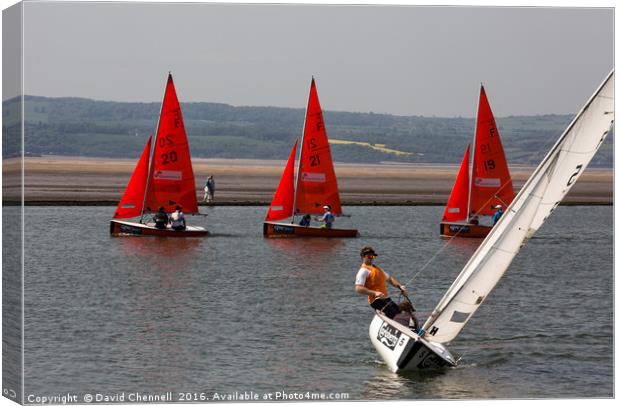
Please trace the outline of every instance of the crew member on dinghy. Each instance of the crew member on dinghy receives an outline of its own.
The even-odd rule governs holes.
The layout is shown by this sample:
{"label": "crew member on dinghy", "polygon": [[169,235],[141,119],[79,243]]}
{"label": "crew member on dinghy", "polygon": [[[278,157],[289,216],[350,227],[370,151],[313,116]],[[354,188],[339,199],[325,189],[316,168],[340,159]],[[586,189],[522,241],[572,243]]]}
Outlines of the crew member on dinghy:
{"label": "crew member on dinghy", "polygon": [[158,208],[159,209],[157,213],[153,216],[153,220],[155,223],[155,227],[158,229],[166,229],[167,225],[169,221],[169,218],[163,206]]}
{"label": "crew member on dinghy", "polygon": [[497,210],[496,211],[492,217],[493,223],[494,226],[499,220],[503,214],[503,209],[501,205],[497,205],[493,207]]}
{"label": "crew member on dinghy", "polygon": [[331,213],[331,208],[329,205],[325,205],[324,207],[323,205],[324,213],[322,217],[317,219],[317,221],[324,222],[324,224],[320,226],[322,227],[320,228],[326,228],[331,229],[335,220],[335,216]]}
{"label": "crew member on dinghy", "polygon": [[372,263],[377,256],[373,248],[369,246],[366,246],[361,249],[360,254],[363,262],[356,276],[355,291],[360,294],[367,296],[370,306],[377,310],[382,311],[387,317],[392,318],[400,312],[399,306],[389,298],[386,281],[402,291],[404,295],[407,295],[407,289],[394,277],[389,275],[379,267]]}
{"label": "crew member on dinghy", "polygon": [[311,223],[311,218],[310,214],[307,214],[303,216],[299,223],[300,226],[308,227]]}
{"label": "crew member on dinghy", "polygon": [[185,217],[182,211],[182,207],[180,205],[176,205],[176,210],[170,217],[171,226],[174,230],[178,230],[178,231],[187,229],[186,228],[186,226]]}

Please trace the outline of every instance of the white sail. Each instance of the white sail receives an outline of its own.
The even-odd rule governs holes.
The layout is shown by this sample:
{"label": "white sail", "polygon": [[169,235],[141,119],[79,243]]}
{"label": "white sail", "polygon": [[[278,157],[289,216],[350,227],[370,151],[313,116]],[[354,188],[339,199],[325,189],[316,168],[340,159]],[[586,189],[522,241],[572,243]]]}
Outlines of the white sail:
{"label": "white sail", "polygon": [[435,309],[423,327],[426,340],[446,344],[454,339],[501,278],[527,238],[531,237],[567,193],[584,170],[604,140],[613,123],[614,111],[614,72],[612,71],[568,127],[554,146],[523,187],[504,214],[473,255]]}

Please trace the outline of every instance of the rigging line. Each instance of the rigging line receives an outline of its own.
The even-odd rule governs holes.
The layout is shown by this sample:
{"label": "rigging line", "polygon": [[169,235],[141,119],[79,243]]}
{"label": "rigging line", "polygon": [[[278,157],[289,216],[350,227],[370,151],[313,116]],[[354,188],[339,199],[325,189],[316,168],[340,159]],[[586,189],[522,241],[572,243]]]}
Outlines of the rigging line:
{"label": "rigging line", "polygon": [[[414,275],[406,284],[410,284],[418,277],[421,272],[425,270],[446,247],[451,244],[452,240],[460,234],[462,229],[459,229],[454,235],[449,238],[443,246],[436,251],[433,255]],[[483,206],[487,206],[493,198],[497,198],[501,201],[496,195],[487,200]],[[502,190],[509,182],[505,182],[498,190],[498,192]],[[478,216],[482,208],[481,208],[476,212],[475,212],[474,216]]]}
{"label": "rigging line", "polygon": [[412,278],[410,278],[406,284],[407,285],[413,282],[418,276],[421,272],[425,270],[427,266],[431,264],[435,259],[452,241],[461,231],[459,230],[457,233],[450,237],[448,241],[440,248],[439,248],[433,256],[416,272]]}

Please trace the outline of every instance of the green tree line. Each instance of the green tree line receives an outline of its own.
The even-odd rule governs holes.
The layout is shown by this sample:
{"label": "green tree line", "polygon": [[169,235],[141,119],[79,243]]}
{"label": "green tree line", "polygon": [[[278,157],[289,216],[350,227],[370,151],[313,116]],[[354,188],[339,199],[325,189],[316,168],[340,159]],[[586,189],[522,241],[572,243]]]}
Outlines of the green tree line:
{"label": "green tree line", "polygon": [[[161,103],[136,103],[101,101],[79,98],[54,98],[26,96],[22,107],[18,98],[3,102],[3,157],[20,155],[21,107],[24,114],[24,153],[28,155],[44,155],[48,154],[119,158],[138,158],[148,136],[155,132]],[[474,119],[459,117],[450,118],[325,111],[324,118],[329,137],[333,139],[381,144],[391,149],[409,153],[408,155],[396,155],[357,145],[332,145],[332,155],[337,162],[397,162],[459,164],[466,146],[473,139]],[[221,158],[286,159],[295,138],[301,135],[305,111],[301,109],[270,107],[233,106],[225,104],[201,102],[197,103],[180,103],[192,154],[195,158]],[[509,164],[537,165],[572,119],[571,115],[495,117]],[[592,166],[609,167],[613,166],[613,134],[611,134],[593,161]]]}

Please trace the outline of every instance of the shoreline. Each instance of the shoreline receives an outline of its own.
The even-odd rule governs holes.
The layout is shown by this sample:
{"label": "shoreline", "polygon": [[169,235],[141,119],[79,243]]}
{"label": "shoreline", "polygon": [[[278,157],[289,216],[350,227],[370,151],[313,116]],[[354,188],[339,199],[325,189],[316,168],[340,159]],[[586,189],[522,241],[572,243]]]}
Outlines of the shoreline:
{"label": "shoreline", "polygon": [[[24,176],[23,195],[24,205],[58,206],[62,205],[81,206],[112,206],[117,205],[136,165],[136,160],[122,159],[47,156],[43,157],[27,157],[23,159]],[[445,205],[450,194],[458,169],[458,165],[426,164],[371,164],[335,163],[342,206],[381,206]],[[204,182],[208,175],[213,175],[216,181],[215,206],[267,206],[271,201],[284,167],[285,161],[229,159],[194,159],[193,165],[197,196],[201,207]],[[588,168],[583,174],[563,201],[562,205],[613,205],[613,169]],[[21,205],[21,159],[4,159],[3,164],[3,205]],[[534,168],[515,165],[510,167],[515,193],[522,187]]]}

